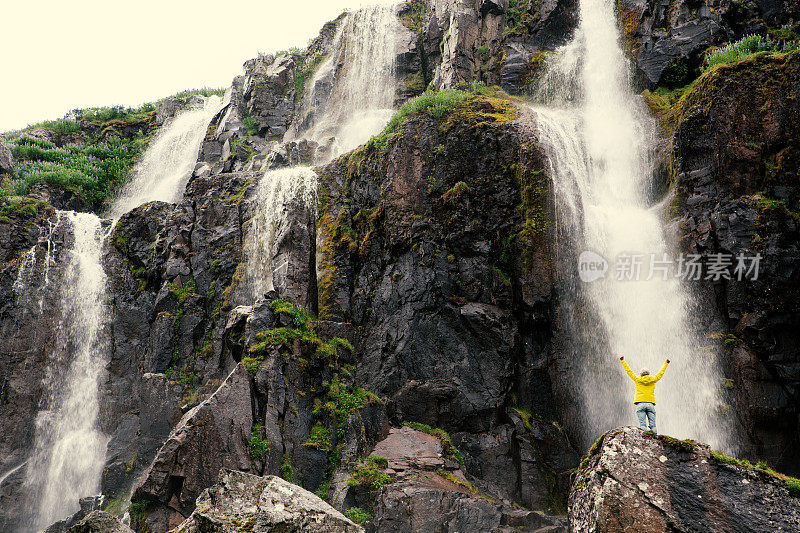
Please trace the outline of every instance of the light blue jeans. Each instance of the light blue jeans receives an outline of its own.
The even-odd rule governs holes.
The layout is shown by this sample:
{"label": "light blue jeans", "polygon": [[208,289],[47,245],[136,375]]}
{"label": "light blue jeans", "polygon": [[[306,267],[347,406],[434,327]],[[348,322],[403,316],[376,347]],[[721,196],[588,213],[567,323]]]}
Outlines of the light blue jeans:
{"label": "light blue jeans", "polygon": [[657,432],[655,417],[656,419],[655,407],[653,403],[645,402],[636,403],[636,415],[641,429],[648,430],[648,423],[650,431]]}

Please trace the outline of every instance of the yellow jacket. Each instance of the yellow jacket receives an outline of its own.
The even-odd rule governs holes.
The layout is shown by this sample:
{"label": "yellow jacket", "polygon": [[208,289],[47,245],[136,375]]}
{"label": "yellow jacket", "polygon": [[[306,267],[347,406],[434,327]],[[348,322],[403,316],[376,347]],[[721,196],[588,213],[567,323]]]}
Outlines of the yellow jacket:
{"label": "yellow jacket", "polygon": [[655,404],[655,394],[654,396],[655,383],[660,380],[668,366],[666,361],[660,371],[655,375],[642,376],[635,374],[625,360],[621,360],[622,364],[628,375],[635,383],[635,394],[634,403],[647,402]]}

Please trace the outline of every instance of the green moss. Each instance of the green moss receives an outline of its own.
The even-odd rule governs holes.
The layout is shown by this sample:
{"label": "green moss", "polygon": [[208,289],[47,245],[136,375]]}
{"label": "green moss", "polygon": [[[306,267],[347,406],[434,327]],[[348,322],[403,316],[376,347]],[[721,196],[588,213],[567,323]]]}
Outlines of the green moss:
{"label": "green moss", "polygon": [[432,428],[425,424],[414,422],[403,422],[402,425],[431,435],[439,439],[442,445],[442,449],[444,454],[453,458],[460,464],[464,464],[463,457],[453,444],[450,435],[442,429],[438,428]]}
{"label": "green moss", "polygon": [[291,459],[287,452],[283,457],[283,460],[280,471],[283,479],[291,483],[294,483],[294,473],[293,468],[291,464]]}
{"label": "green moss", "polygon": [[453,205],[457,205],[462,195],[467,194],[470,190],[469,186],[463,181],[458,181],[454,186],[444,193],[441,197],[442,202],[446,204]]}
{"label": "green moss", "polygon": [[168,291],[175,297],[179,304],[183,304],[189,294],[196,294],[196,284],[193,278],[191,278],[183,283],[168,283]]}
{"label": "green moss", "polygon": [[331,430],[318,422],[312,427],[310,436],[303,446],[325,452],[329,452],[331,449]]}
{"label": "green moss", "polygon": [[796,478],[777,472],[764,461],[759,461],[754,465],[749,461],[745,459],[738,459],[717,451],[711,449],[710,454],[710,458],[717,463],[728,464],[748,469],[765,477],[775,479],[782,482],[787,491],[793,496],[800,497],[800,479]]}
{"label": "green moss", "polygon": [[250,453],[251,458],[261,461],[265,461],[269,452],[270,444],[269,442],[261,437],[262,431],[262,424],[255,424],[251,429],[251,436],[249,441]]}
{"label": "green moss", "polygon": [[681,440],[662,434],[656,434],[652,432],[645,432],[643,436],[650,438],[654,438],[673,448],[683,452],[690,453],[696,448],[697,444],[694,440],[689,439]]}
{"label": "green moss", "polygon": [[364,510],[358,507],[351,507],[344,512],[345,516],[353,522],[359,525],[362,525],[367,522],[371,520],[373,516],[370,512]]}
{"label": "green moss", "polygon": [[359,459],[348,481],[348,486],[362,486],[370,488],[373,491],[377,491],[383,486],[391,482],[391,477],[382,471],[387,468],[388,463],[385,457],[377,456],[369,456],[364,458]]}
{"label": "green moss", "polygon": [[532,427],[531,422],[532,415],[529,409],[519,408],[513,408],[515,412],[519,415],[522,420],[525,427],[528,431],[532,431]]}

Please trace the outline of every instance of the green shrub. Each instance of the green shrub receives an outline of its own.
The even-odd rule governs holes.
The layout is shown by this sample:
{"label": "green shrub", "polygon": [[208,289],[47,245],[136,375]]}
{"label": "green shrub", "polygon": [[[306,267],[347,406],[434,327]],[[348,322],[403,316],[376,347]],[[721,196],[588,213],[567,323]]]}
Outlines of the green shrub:
{"label": "green shrub", "polygon": [[285,480],[291,483],[294,483],[294,475],[293,468],[291,464],[291,460],[287,452],[283,457],[283,462],[281,466],[281,477]]}
{"label": "green shrub", "polygon": [[527,26],[531,23],[533,19],[529,12],[530,4],[530,0],[510,0],[506,15],[506,27],[503,33],[503,37],[517,36],[522,34]]}
{"label": "green shrub", "polygon": [[257,123],[253,117],[247,116],[242,121],[242,125],[245,129],[245,132],[249,135],[257,135],[259,129]]}
{"label": "green shrub", "polygon": [[757,35],[748,35],[737,41],[712,51],[707,57],[705,63],[705,71],[716,66],[736,62],[747,58],[759,52],[767,52],[784,53],[800,49],[800,42],[796,41],[781,42],[772,40],[768,37],[764,37]]}
{"label": "green shrub", "polygon": [[308,439],[303,445],[309,448],[317,449],[318,451],[327,452],[331,449],[331,430],[318,422],[312,427],[310,435]]}
{"label": "green shrub", "polygon": [[381,456],[369,456],[360,459],[352,472],[347,486],[364,486],[369,488],[373,491],[377,491],[383,486],[391,482],[391,476],[381,471],[387,468],[388,462],[386,458]]}
{"label": "green shrub", "polygon": [[270,443],[266,440],[261,438],[261,434],[262,424],[255,424],[251,430],[251,435],[249,443],[250,449],[250,457],[263,462],[266,458],[269,451]]}
{"label": "green shrub", "polygon": [[358,507],[352,507],[344,512],[345,516],[353,522],[359,525],[362,525],[368,521],[372,520],[372,514]]}

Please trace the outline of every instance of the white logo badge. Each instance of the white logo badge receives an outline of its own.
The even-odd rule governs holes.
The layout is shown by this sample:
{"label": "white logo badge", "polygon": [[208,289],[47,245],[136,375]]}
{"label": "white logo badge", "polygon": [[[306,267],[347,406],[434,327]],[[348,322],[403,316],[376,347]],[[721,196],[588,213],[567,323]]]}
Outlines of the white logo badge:
{"label": "white logo badge", "polygon": [[593,282],[604,277],[609,268],[608,262],[598,253],[591,251],[583,251],[580,255],[578,261],[579,276],[581,280],[586,283]]}

